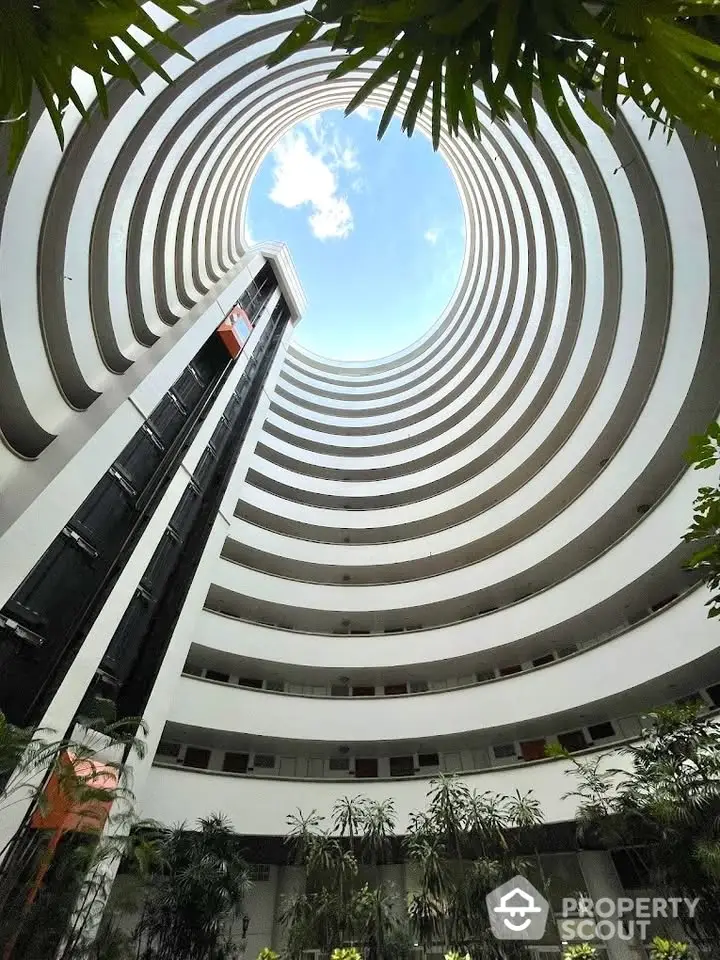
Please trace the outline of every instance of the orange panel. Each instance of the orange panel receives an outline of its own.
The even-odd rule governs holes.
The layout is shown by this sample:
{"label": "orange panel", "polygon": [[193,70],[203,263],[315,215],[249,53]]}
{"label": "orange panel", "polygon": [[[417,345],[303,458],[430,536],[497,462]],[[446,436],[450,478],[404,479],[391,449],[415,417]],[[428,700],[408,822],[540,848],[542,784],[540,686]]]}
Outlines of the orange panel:
{"label": "orange panel", "polygon": [[95,832],[102,830],[111,808],[112,800],[94,799],[82,802],[73,796],[80,780],[80,790],[83,784],[90,788],[112,791],[118,786],[118,770],[99,761],[79,759],[71,752],[65,751],[60,757],[61,770],[52,774],[48,782],[42,804],[33,813],[31,825],[39,829],[50,829],[62,831]]}
{"label": "orange panel", "polygon": [[225,321],[218,329],[217,332],[220,338],[231,357],[237,357],[241,351],[241,346],[236,337],[229,322]]}
{"label": "orange panel", "polygon": [[236,357],[241,351],[244,344],[249,336],[252,326],[246,313],[242,308],[235,306],[216,330],[226,348],[232,357]]}

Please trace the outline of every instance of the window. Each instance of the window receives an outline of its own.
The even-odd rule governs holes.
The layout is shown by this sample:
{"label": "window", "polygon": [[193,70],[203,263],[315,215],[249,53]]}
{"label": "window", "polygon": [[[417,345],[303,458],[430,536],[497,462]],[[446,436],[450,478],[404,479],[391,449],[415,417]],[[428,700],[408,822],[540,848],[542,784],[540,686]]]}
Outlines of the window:
{"label": "window", "polygon": [[691,705],[696,706],[700,709],[704,709],[706,705],[699,693],[694,693],[680,698],[675,701],[676,705],[680,707],[690,706]]}
{"label": "window", "polygon": [[209,765],[211,751],[207,749],[188,746],[186,750],[183,763],[186,766],[198,769],[207,769]]}
{"label": "window", "polygon": [[562,747],[571,752],[584,749],[587,745],[583,730],[575,730],[558,735],[558,741]]}
{"label": "window", "polygon": [[520,742],[520,748],[522,759],[526,761],[533,761],[545,758],[545,739],[538,740]]}
{"label": "window", "polygon": [[223,771],[233,773],[242,774],[247,772],[249,756],[243,753],[225,752],[223,762]]}
{"label": "window", "polygon": [[141,647],[154,611],[155,605],[141,587],[136,591],[111,640],[101,663],[102,669],[111,674],[118,681],[124,682],[130,675],[139,656]]}
{"label": "window", "polygon": [[589,725],[588,730],[590,737],[593,741],[608,738],[615,735],[615,728],[611,722],[603,722],[598,724]]}
{"label": "window", "polygon": [[646,865],[649,859],[647,852],[642,848],[625,848],[611,851],[611,856],[621,884],[626,890],[643,889],[653,886],[652,879],[649,869]]}
{"label": "window", "polygon": [[206,679],[224,683],[228,683],[230,679],[230,675],[226,673],[214,670],[207,669],[205,673]]}
{"label": "window", "polygon": [[716,684],[706,688],[706,692],[712,701],[713,705],[716,707],[720,707],[720,684]]}
{"label": "window", "polygon": [[217,455],[223,450],[226,441],[229,434],[229,424],[224,414],[217,425],[210,439],[209,446]]}
{"label": "window", "polygon": [[164,532],[152,557],[142,576],[141,585],[154,598],[160,598],[179,558],[182,548],[182,542],[169,527]]}
{"label": "window", "polygon": [[412,776],[414,773],[414,760],[413,756],[390,757],[390,774],[392,777],[407,776]]}
{"label": "window", "polygon": [[333,757],[329,759],[329,771],[336,772],[348,771],[350,767],[350,761],[348,757]]}
{"label": "window", "polygon": [[187,661],[183,668],[183,673],[193,676],[199,677],[202,672],[202,668],[194,665],[188,662]]}
{"label": "window", "polygon": [[199,489],[205,491],[207,488],[209,480],[215,470],[216,460],[214,452],[210,449],[206,449],[201,457],[195,470],[193,476],[195,483]]}
{"label": "window", "polygon": [[533,667],[539,667],[549,663],[553,662],[554,658],[552,653],[550,653],[537,658],[532,660]]}
{"label": "window", "polygon": [[185,409],[189,411],[195,408],[203,393],[203,388],[190,367],[187,367],[173,385],[171,389],[172,393],[180,402]]}
{"label": "window", "polygon": [[410,693],[419,693],[428,691],[428,685],[427,681],[415,681],[410,683],[409,690],[410,688]]}
{"label": "window", "polygon": [[135,508],[135,489],[119,472],[111,468],[101,479],[71,519],[70,526],[75,530],[102,555],[111,558],[119,551],[130,532],[137,515]]}
{"label": "window", "polygon": [[280,680],[266,680],[265,683],[265,689],[269,691],[280,692],[284,692],[285,686],[284,681]]}
{"label": "window", "polygon": [[378,774],[378,762],[376,758],[357,758],[355,761],[355,776],[359,778],[377,778]]}
{"label": "window", "polygon": [[375,686],[352,686],[352,695],[362,697],[370,697],[375,696]]}
{"label": "window", "polygon": [[252,678],[240,677],[237,681],[238,685],[252,688],[257,689],[262,689],[262,681]]}
{"label": "window", "polygon": [[422,768],[425,767],[430,767],[439,766],[439,757],[438,753],[418,754],[418,766]]}
{"label": "window", "polygon": [[479,672],[475,675],[476,682],[480,683],[496,679],[495,678],[495,672],[492,670],[487,670]]}
{"label": "window", "polygon": [[387,696],[407,695],[407,683],[402,683],[400,684],[395,684],[385,685],[384,690],[384,695]]}
{"label": "window", "polygon": [[270,865],[266,864],[248,864],[248,877],[251,882],[268,882],[270,879]]}
{"label": "window", "polygon": [[519,673],[522,669],[520,665],[514,665],[500,668],[499,673],[502,677],[511,675]]}
{"label": "window", "polygon": [[336,697],[343,697],[349,695],[349,687],[340,685],[332,685],[331,688],[331,696]]}
{"label": "window", "polygon": [[569,645],[557,649],[557,653],[558,657],[562,658],[573,654],[577,652],[577,647],[574,645]]}
{"label": "window", "polygon": [[164,454],[161,444],[149,426],[143,425],[124,449],[113,466],[132,486],[137,492],[142,492],[162,461]]}
{"label": "window", "polygon": [[185,413],[169,392],[160,402],[151,415],[148,421],[149,425],[166,449],[170,446],[179,433],[185,421]]}
{"label": "window", "polygon": [[253,765],[255,769],[274,769],[275,765],[275,755],[254,754],[254,761]]}
{"label": "window", "polygon": [[157,756],[159,757],[178,758],[181,747],[181,744],[168,741],[161,740],[158,745],[157,750]]}
{"label": "window", "polygon": [[186,489],[181,498],[177,507],[170,520],[169,528],[176,533],[177,537],[181,542],[185,540],[192,527],[200,507],[201,501],[199,493],[191,483]]}
{"label": "window", "polygon": [[514,743],[509,743],[507,744],[497,745],[492,748],[495,758],[497,759],[516,758],[516,748]]}

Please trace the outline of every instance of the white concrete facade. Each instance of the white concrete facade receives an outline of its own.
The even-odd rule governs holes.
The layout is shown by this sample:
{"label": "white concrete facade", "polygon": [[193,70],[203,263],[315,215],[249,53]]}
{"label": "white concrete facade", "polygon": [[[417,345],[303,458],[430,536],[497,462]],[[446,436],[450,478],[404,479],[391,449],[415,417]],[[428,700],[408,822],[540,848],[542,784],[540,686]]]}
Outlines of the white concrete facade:
{"label": "white concrete facade", "polygon": [[[135,788],[142,812],[169,823],[223,809],[244,834],[277,837],[295,807],[326,811],[347,792],[395,798],[403,822],[423,801],[429,777],[439,770],[459,772],[481,790],[535,789],[550,823],[571,819],[562,761],[538,760],[541,740],[601,751],[637,735],[644,710],[699,692],[709,710],[720,706],[718,628],[705,618],[705,593],[682,568],[682,538],[699,479],[681,460],[688,438],[717,416],[720,203],[712,151],[681,133],[667,144],[628,106],[611,140],[579,116],[591,146],[572,155],[542,114],[536,144],[519,125],[489,126],[480,142],[444,138],[440,149],[455,178],[465,215],[466,250],[458,288],[434,327],[404,351],[374,363],[340,363],[302,351],[286,329],[145,710],[151,728],[148,760],[136,767]],[[149,78],[145,97],[121,85],[112,88],[110,121],[84,127],[67,111],[67,149],[60,154],[45,114],[36,118],[30,143],[13,180],[0,183],[0,605],[8,599],[269,257],[295,323],[305,304],[288,252],[280,243],[250,249],[244,232],[248,190],[262,157],[291,125],[323,109],[344,105],[368,71],[326,83],[335,54],[317,47],[270,71],[263,60],[293,24],[300,8],[257,17],[229,17],[219,0],[205,30],[174,29],[197,59],[166,58],[174,86]],[[41,720],[60,731],[70,723],[262,331],[261,323],[217,398]],[[16,807],[0,825],[7,834],[24,814]],[[275,936],[264,902],[262,935]]]}

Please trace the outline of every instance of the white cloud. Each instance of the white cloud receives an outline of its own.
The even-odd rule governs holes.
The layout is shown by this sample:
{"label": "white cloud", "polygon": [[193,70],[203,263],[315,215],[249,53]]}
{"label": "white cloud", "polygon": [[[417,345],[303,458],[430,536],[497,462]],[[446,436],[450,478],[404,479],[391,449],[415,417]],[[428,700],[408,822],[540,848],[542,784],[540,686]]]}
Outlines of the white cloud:
{"label": "white cloud", "polygon": [[354,112],[354,114],[364,120],[373,121],[379,116],[379,110],[365,105],[360,105]]}
{"label": "white cloud", "polygon": [[341,139],[336,130],[328,130],[321,117],[313,116],[286,135],[273,150],[273,186],[269,195],[272,201],[287,208],[293,209],[307,205],[312,209],[307,220],[314,235],[319,239],[348,237],[353,228],[353,214],[346,198],[339,193],[338,171],[359,171],[356,152],[349,141]]}
{"label": "white cloud", "polygon": [[439,228],[430,228],[424,232],[424,239],[431,244],[434,245],[436,244],[439,238],[441,232]]}

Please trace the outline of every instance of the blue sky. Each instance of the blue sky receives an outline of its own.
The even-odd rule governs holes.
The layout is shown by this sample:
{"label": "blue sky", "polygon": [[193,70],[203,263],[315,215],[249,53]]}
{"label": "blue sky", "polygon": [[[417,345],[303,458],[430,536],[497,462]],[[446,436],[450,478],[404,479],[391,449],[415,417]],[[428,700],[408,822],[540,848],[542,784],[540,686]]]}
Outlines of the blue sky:
{"label": "blue sky", "polygon": [[424,136],[417,133],[409,141],[395,120],[381,142],[375,140],[379,113],[363,109],[347,118],[339,111],[326,111],[294,127],[264,160],[253,183],[248,204],[248,231],[253,241],[283,240],[289,247],[308,300],[308,309],[295,337],[306,348],[321,355],[348,360],[367,360],[390,354],[412,343],[432,325],[447,303],[458,280],[464,246],[464,227],[459,197],[448,168]]}

